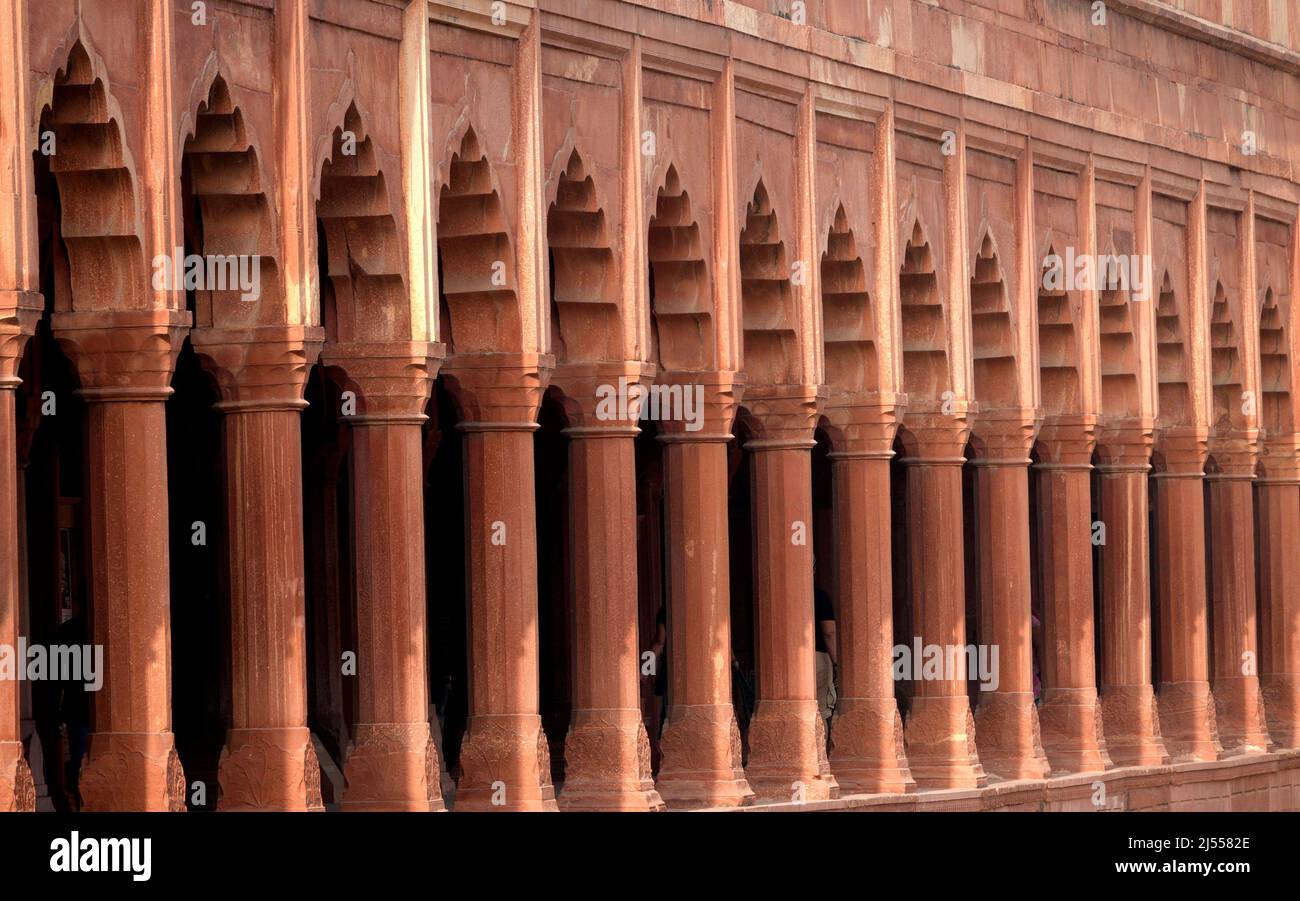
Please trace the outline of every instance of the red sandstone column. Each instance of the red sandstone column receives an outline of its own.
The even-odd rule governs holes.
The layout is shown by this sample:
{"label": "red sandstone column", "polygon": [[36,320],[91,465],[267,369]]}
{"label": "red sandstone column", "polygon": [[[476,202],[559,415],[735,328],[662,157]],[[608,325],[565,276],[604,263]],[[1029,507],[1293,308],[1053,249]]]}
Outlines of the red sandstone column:
{"label": "red sandstone column", "polygon": [[[1039,489],[1039,538],[1043,615],[1043,698],[1040,713],[1043,746],[1054,773],[1103,771],[1112,765],[1106,749],[1096,684],[1092,555],[1091,474],[1092,435],[1061,438],[1062,426],[1043,429],[1047,458],[1036,466]],[[1077,434],[1080,428],[1071,424],[1070,431]]]}
{"label": "red sandstone column", "polygon": [[469,720],[461,748],[456,810],[556,810],[549,752],[539,713],[538,666],[538,609],[533,435],[551,358],[534,355],[455,356],[442,370],[464,413],[465,496],[469,647]]}
{"label": "red sandstone column", "polygon": [[702,428],[688,430],[689,423],[663,422],[665,502],[667,525],[666,549],[670,555],[668,613],[669,713],[661,743],[662,757],[658,789],[668,807],[710,807],[747,805],[754,797],[742,771],[740,735],[731,702],[731,657],[726,447],[741,388],[729,373],[672,373],[660,381],[682,384],[685,389],[700,383],[705,393]]}
{"label": "red sandstone column", "polygon": [[838,785],[827,764],[825,727],[816,698],[814,647],[811,451],[817,414],[816,394],[772,395],[750,392],[761,431],[745,448],[752,454],[751,483],[754,541],[753,556],[757,638],[757,704],[749,731],[748,781],[759,799],[813,801],[838,797]]}
{"label": "red sandstone column", "polygon": [[[22,324],[12,321],[0,323],[0,645],[17,651],[20,624],[18,486],[15,391],[20,383],[17,371],[23,348],[33,322],[24,316]],[[35,810],[35,787],[30,769],[24,756],[21,731],[21,682],[15,679],[0,680],[0,812]]]}
{"label": "red sandstone column", "polygon": [[1275,461],[1263,460],[1257,486],[1259,536],[1260,660],[1260,680],[1270,736],[1277,746],[1288,748],[1300,747],[1300,551],[1300,464],[1293,453]]}
{"label": "red sandstone column", "polygon": [[1158,586],[1160,637],[1159,715],[1165,744],[1174,762],[1217,759],[1221,751],[1215,721],[1215,707],[1209,681],[1204,520],[1203,466],[1206,458],[1203,442],[1180,442],[1164,449],[1168,469],[1153,476],[1156,481]]}
{"label": "red sandstone column", "polygon": [[966,657],[955,652],[966,645],[962,469],[968,430],[965,423],[948,417],[932,416],[908,424],[918,441],[915,456],[907,459],[908,525],[910,532],[913,621],[916,635],[923,646],[938,645],[945,664],[951,653],[962,665],[950,670],[946,665],[938,678],[917,680],[906,730],[908,760],[917,785],[925,789],[982,787],[988,782],[976,749],[974,720],[968,701]]}
{"label": "red sandstone column", "polygon": [[1224,471],[1207,477],[1210,497],[1210,531],[1213,557],[1210,561],[1214,641],[1211,668],[1217,730],[1224,754],[1260,753],[1271,749],[1258,674],[1258,653],[1256,635],[1256,557],[1253,478],[1254,460],[1233,460],[1217,457]]}
{"label": "red sandstone column", "polygon": [[893,648],[890,469],[893,422],[892,413],[885,422],[862,430],[849,427],[833,444],[833,496],[837,568],[838,632],[840,643],[840,692],[832,724],[830,763],[842,793],[908,792],[916,789],[904,750],[902,719],[895,700],[891,661]]}
{"label": "red sandstone column", "polygon": [[222,399],[215,407],[224,413],[227,531],[231,628],[231,723],[219,766],[220,810],[322,810],[319,767],[307,725],[306,661],[300,417],[306,373],[317,352],[319,337],[301,328],[236,331],[197,330],[191,339],[218,381]]}
{"label": "red sandstone column", "polygon": [[92,642],[104,645],[104,686],[93,699],[95,729],[79,782],[86,810],[184,811],[186,784],[171,732],[170,698],[171,694],[167,466],[165,439],[165,401],[171,393],[169,382],[189,314],[177,311],[151,310],[132,312],[79,312],[54,314],[54,333],[77,366],[87,407],[87,483],[93,614]]}
{"label": "red sandstone column", "polygon": [[633,397],[624,416],[602,397],[620,395],[620,386],[640,386],[653,369],[636,363],[593,367],[570,367],[552,381],[564,389],[570,411],[569,452],[571,528],[578,540],[572,544],[574,611],[573,709],[565,747],[565,784],[557,802],[562,809],[645,811],[664,808],[652,779],[649,741],[640,710],[635,443],[640,406]]}
{"label": "red sandstone column", "polygon": [[989,456],[975,462],[976,541],[979,555],[979,607],[981,644],[998,649],[997,689],[980,693],[975,715],[980,760],[987,772],[1005,779],[1034,779],[1047,777],[1050,768],[1042,746],[1033,688],[1029,490],[1029,453],[1036,429],[1032,419],[991,420],[982,435]]}
{"label": "red sandstone column", "polygon": [[342,389],[355,392],[355,412],[344,411],[341,419],[351,430],[352,513],[357,643],[358,718],[343,769],[346,783],[341,806],[346,811],[443,811],[439,762],[429,723],[423,477],[423,423],[441,345],[413,342],[381,345],[353,345],[325,350],[326,365],[341,370]]}
{"label": "red sandstone column", "polygon": [[1151,449],[1149,438],[1127,444],[1106,444],[1112,460],[1097,467],[1100,483],[1100,515],[1106,529],[1099,576],[1102,583],[1102,672],[1101,695],[1107,750],[1115,766],[1161,765],[1170,761],[1160,733],[1160,723],[1151,678],[1152,642],[1149,543],[1148,478]]}

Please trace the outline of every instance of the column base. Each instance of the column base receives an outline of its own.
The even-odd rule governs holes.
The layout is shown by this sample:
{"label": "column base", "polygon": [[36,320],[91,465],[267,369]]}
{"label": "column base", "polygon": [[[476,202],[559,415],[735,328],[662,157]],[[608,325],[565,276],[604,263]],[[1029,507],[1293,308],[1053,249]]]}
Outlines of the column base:
{"label": "column base", "polygon": [[1264,753],[1272,749],[1273,745],[1268,730],[1263,698],[1258,677],[1254,676],[1215,678],[1212,690],[1216,711],[1216,722],[1223,756]]}
{"label": "column base", "polygon": [[904,749],[903,724],[894,698],[848,698],[840,697],[831,726],[831,768],[843,794],[878,793],[908,793],[916,790]]}
{"label": "column base", "polygon": [[1050,766],[1042,746],[1039,719],[1032,692],[999,692],[982,693],[974,715],[979,741],[979,758],[989,776],[1004,780],[1037,779],[1046,778],[1050,772]]}
{"label": "column base", "polygon": [[750,752],[746,775],[757,799],[777,801],[818,801],[839,798],[839,788],[827,762],[825,723],[821,716],[816,700],[781,700],[759,699],[749,729]]}
{"label": "column base", "polygon": [[987,785],[988,778],[979,759],[975,738],[975,723],[965,694],[952,696],[917,696],[912,699],[912,709],[905,726],[906,748],[912,774],[919,789],[959,789],[980,788]]}
{"label": "column base", "polygon": [[1300,675],[1288,673],[1261,675],[1260,680],[1269,734],[1276,747],[1283,748],[1300,748]]}
{"label": "column base", "polygon": [[1158,706],[1166,746],[1174,763],[1217,760],[1223,754],[1217,731],[1215,702],[1209,682],[1161,683]]}
{"label": "column base", "polygon": [[340,807],[345,811],[385,811],[440,812],[446,809],[441,793],[439,760],[427,722],[405,723],[357,724],[355,737],[343,767],[346,783]]}
{"label": "column base", "polygon": [[228,733],[219,764],[218,776],[221,792],[217,807],[219,811],[324,811],[320,785],[320,768],[309,730],[305,727],[288,728],[232,729]]}
{"label": "column base", "polygon": [[186,810],[187,783],[174,743],[174,735],[169,731],[154,733],[125,733],[99,732],[91,734],[89,754],[80,774],[79,786],[84,811],[181,812]]}
{"label": "column base", "polygon": [[638,709],[573,710],[570,728],[565,740],[565,782],[558,796],[558,807],[563,810],[609,811],[661,811],[665,805],[655,788],[652,776],[649,739]]}
{"label": "column base", "polygon": [[661,742],[662,760],[658,783],[659,794],[667,807],[677,809],[744,806],[753,802],[755,796],[747,781],[741,765],[741,737],[731,704],[671,706]]}
{"label": "column base", "polygon": [[460,759],[462,773],[457,792],[455,809],[471,811],[558,811],[551,775],[550,755],[540,716],[533,714],[471,715],[461,748]]}
{"label": "column base", "polygon": [[1148,684],[1109,686],[1103,691],[1101,700],[1107,751],[1114,766],[1152,766],[1169,764],[1170,758],[1161,734],[1160,720],[1153,688]]}
{"label": "column base", "polygon": [[1071,773],[1099,772],[1113,767],[1108,753],[1102,723],[1102,711],[1096,690],[1092,688],[1050,689],[1045,690],[1039,716],[1043,747],[1050,765],[1053,776]]}
{"label": "column base", "polygon": [[0,812],[34,812],[36,802],[36,791],[31,771],[25,758],[21,742],[15,741],[0,742]]}

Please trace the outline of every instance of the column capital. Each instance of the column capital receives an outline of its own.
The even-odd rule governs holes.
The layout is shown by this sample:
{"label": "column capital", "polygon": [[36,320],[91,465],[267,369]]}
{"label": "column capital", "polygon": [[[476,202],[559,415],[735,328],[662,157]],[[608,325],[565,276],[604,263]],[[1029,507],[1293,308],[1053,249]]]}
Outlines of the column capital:
{"label": "column capital", "polygon": [[703,412],[696,429],[691,427],[696,424],[680,421],[666,421],[661,424],[660,441],[666,443],[725,443],[731,439],[731,431],[738,407],[744,394],[744,378],[742,374],[729,371],[679,371],[663,372],[656,381],[658,385],[680,386],[701,391]]}
{"label": "column capital", "polygon": [[1145,471],[1149,469],[1155,441],[1155,431],[1154,420],[1147,418],[1137,418],[1116,422],[1108,422],[1099,428],[1097,434],[1097,447],[1101,461],[1096,468],[1106,472]]}
{"label": "column capital", "polygon": [[0,388],[16,388],[19,383],[17,372],[27,340],[34,332],[40,316],[40,311],[20,307],[8,309],[0,309]]}
{"label": "column capital", "polygon": [[176,360],[191,319],[190,312],[183,310],[152,309],[125,311],[78,311],[54,313],[52,324],[55,337],[76,367],[82,384],[81,393],[88,401],[164,400],[172,391],[170,384]]}
{"label": "column capital", "polygon": [[893,397],[882,397],[849,403],[831,401],[824,410],[833,449],[830,454],[832,459],[864,458],[869,459],[890,459],[895,455],[892,450],[904,405]]}
{"label": "column capital", "polygon": [[1030,452],[1037,437],[1042,420],[1041,414],[1032,408],[994,410],[980,413],[974,424],[972,441],[981,452],[973,462],[977,465],[989,466],[1004,465],[1028,465]]}
{"label": "column capital", "polygon": [[1093,414],[1051,415],[1041,427],[1037,446],[1041,449],[1040,464],[1050,465],[1083,466],[1090,465],[1093,452],[1097,444],[1097,417]]}
{"label": "column capital", "polygon": [[1208,429],[1201,427],[1190,427],[1164,430],[1157,433],[1154,451],[1160,458],[1162,475],[1201,476],[1208,454]]}
{"label": "column capital", "polygon": [[1293,434],[1270,437],[1261,444],[1256,478],[1262,483],[1293,484],[1300,483],[1300,434]]}
{"label": "column capital", "polygon": [[425,411],[434,380],[445,354],[445,345],[423,341],[395,341],[379,343],[351,343],[327,346],[321,353],[322,363],[331,370],[344,390],[354,390],[358,398],[356,412],[344,418],[352,425],[404,422],[421,424],[428,419]]}
{"label": "column capital", "polygon": [[964,409],[956,409],[952,415],[946,415],[940,412],[909,412],[903,421],[906,462],[913,464],[964,464],[964,454],[971,430]]}
{"label": "column capital", "polygon": [[745,408],[748,422],[752,424],[752,439],[745,444],[747,449],[760,451],[771,449],[815,447],[814,433],[817,425],[824,396],[815,385],[756,386],[747,391]]}
{"label": "column capital", "polygon": [[620,361],[559,366],[552,374],[549,384],[563,390],[562,404],[569,424],[566,433],[577,437],[612,436],[619,435],[634,436],[640,432],[638,423],[648,408],[646,393],[653,380],[657,369],[653,364],[637,361]]}
{"label": "column capital", "polygon": [[1208,455],[1214,458],[1215,474],[1248,478],[1254,476],[1259,454],[1259,429],[1235,429],[1211,434],[1207,446]]}
{"label": "column capital", "polygon": [[228,412],[243,412],[259,410],[295,410],[306,406],[303,393],[309,369],[316,359],[324,339],[323,328],[301,326],[267,326],[242,329],[194,329],[190,336],[192,344],[207,370],[216,380],[221,399],[216,408]]}
{"label": "column capital", "polygon": [[554,357],[548,354],[526,353],[498,353],[494,354],[454,354],[442,365],[441,372],[464,417],[459,427],[464,431],[505,430],[531,430],[537,427],[536,420],[554,363]]}

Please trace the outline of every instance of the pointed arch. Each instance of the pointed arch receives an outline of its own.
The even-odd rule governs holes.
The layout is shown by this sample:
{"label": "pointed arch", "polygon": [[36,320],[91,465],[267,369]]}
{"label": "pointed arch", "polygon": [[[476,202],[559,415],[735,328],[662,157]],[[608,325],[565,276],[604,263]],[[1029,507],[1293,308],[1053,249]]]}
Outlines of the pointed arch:
{"label": "pointed arch", "polygon": [[905,246],[900,276],[900,294],[904,380],[904,389],[909,395],[934,398],[941,395],[949,381],[947,348],[948,340],[946,314],[938,283],[933,250],[919,219],[915,219]]}
{"label": "pointed arch", "polygon": [[1289,358],[1285,318],[1277,297],[1270,285],[1263,293],[1259,322],[1260,334],[1259,338],[1261,362],[1260,385],[1262,400],[1260,423],[1270,436],[1290,434],[1294,429],[1290,395],[1291,367]]}
{"label": "pointed arch", "polygon": [[1234,412],[1241,406],[1242,379],[1238,336],[1233,317],[1231,305],[1222,281],[1216,281],[1212,297],[1210,324],[1211,346],[1211,382],[1213,387],[1214,407],[1212,422],[1215,428],[1230,427],[1235,417]]}
{"label": "pointed arch", "polygon": [[518,349],[522,342],[521,320],[518,306],[515,258],[507,231],[508,226],[500,197],[494,186],[489,163],[472,126],[467,128],[457,151],[451,156],[447,177],[439,193],[437,239],[440,269],[440,334],[452,353],[482,353]]}
{"label": "pointed arch", "polygon": [[690,197],[683,187],[675,166],[670,163],[656,198],[655,210],[649,224],[647,243],[649,266],[652,330],[652,358],[657,360],[661,371],[698,371],[711,369],[716,359],[709,276],[700,229],[693,215]]}
{"label": "pointed arch", "polygon": [[821,261],[821,280],[825,381],[832,391],[853,394],[875,391],[879,389],[879,368],[876,349],[873,303],[868,290],[866,271],[843,205],[836,208]]}
{"label": "pointed arch", "polygon": [[1131,291],[1125,286],[1131,283],[1119,268],[1128,259],[1118,256],[1113,247],[1105,256],[1106,268],[1099,272],[1099,352],[1102,411],[1105,415],[1124,418],[1138,415],[1140,411],[1138,372],[1138,346],[1136,340]]}
{"label": "pointed arch", "polygon": [[976,400],[986,409],[1014,407],[1018,402],[1018,380],[1016,376],[1016,348],[1009,293],[994,239],[986,227],[972,267],[970,291],[974,387]]}
{"label": "pointed arch", "polygon": [[[48,98],[40,113],[36,145],[38,173],[44,166],[57,183],[61,210],[58,233],[66,252],[67,292],[56,292],[55,309],[127,310],[148,308],[150,301],[141,233],[141,219],[133,172],[117,106],[81,38],[76,39],[68,52],[65,65],[55,73]],[[52,136],[53,146],[47,156],[41,149]]]}
{"label": "pointed arch", "polygon": [[205,98],[198,104],[193,120],[193,129],[182,149],[182,178],[184,201],[195,204],[194,215],[186,215],[187,245],[201,255],[252,257],[257,271],[257,302],[247,302],[238,283],[220,291],[209,285],[193,294],[195,327],[248,327],[282,320],[281,281],[276,258],[277,239],[270,201],[263,182],[263,171],[240,108],[233,102],[226,79],[216,73]]}
{"label": "pointed arch", "polygon": [[1070,295],[1066,288],[1064,262],[1053,246],[1049,244],[1040,278],[1037,299],[1040,380],[1043,409],[1050,414],[1079,412],[1082,400],[1077,334]]}
{"label": "pointed arch", "polygon": [[790,281],[791,269],[777,217],[761,177],[746,210],[745,226],[740,235],[741,310],[744,345],[744,368],[750,385],[775,385],[792,384],[797,378],[798,354],[794,292]]}
{"label": "pointed arch", "polygon": [[321,323],[325,326],[327,342],[335,343],[372,342],[410,338],[411,320],[405,287],[404,246],[391,210],[385,176],[378,164],[377,153],[354,102],[348,105],[341,124],[332,133],[331,151],[319,175],[320,194],[316,209],[325,267],[321,287]]}
{"label": "pointed arch", "polygon": [[618,272],[608,238],[604,211],[600,206],[594,181],[579,153],[574,149],[559,177],[555,197],[548,210],[547,236],[550,253],[551,285],[552,349],[559,363],[613,361],[622,357],[622,319],[619,305]]}
{"label": "pointed arch", "polygon": [[1187,336],[1185,324],[1180,312],[1180,303],[1167,270],[1162,277],[1156,300],[1157,377],[1159,396],[1159,423],[1166,428],[1192,425],[1191,392],[1187,354]]}

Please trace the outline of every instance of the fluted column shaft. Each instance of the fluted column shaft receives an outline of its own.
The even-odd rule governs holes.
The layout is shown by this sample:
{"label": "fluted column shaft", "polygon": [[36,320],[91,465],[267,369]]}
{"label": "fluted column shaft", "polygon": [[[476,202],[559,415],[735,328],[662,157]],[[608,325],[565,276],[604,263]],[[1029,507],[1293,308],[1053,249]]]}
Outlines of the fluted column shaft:
{"label": "fluted column shaft", "polygon": [[423,477],[423,426],[430,389],[442,346],[414,342],[330,347],[323,360],[338,373],[345,389],[356,391],[356,409],[339,419],[351,428],[351,469],[357,652],[358,718],[344,768],[347,785],[341,802],[344,811],[443,811],[438,758],[429,723]]}
{"label": "fluted column shaft", "polygon": [[1047,442],[1049,458],[1035,467],[1038,482],[1040,583],[1043,612],[1043,695],[1040,713],[1043,746],[1054,773],[1101,771],[1111,766],[1105,743],[1097,685],[1093,584],[1090,439],[1075,437]]}
{"label": "fluted column shaft", "polygon": [[890,440],[887,434],[875,440],[853,443],[832,452],[836,577],[840,647],[840,675],[839,696],[832,724],[831,767],[843,793],[905,792],[915,789],[904,750],[902,720],[895,697],[892,670],[893,635],[890,482]]}
{"label": "fluted column shaft", "polygon": [[1300,479],[1293,476],[1262,477],[1257,487],[1259,532],[1260,678],[1269,734],[1277,746],[1288,748],[1300,747],[1300,552]]}
{"label": "fluted column shaft", "polygon": [[1258,674],[1255,514],[1252,472],[1226,472],[1207,477],[1212,555],[1209,561],[1212,605],[1213,655],[1210,664],[1217,725],[1220,741],[1225,753],[1260,753],[1270,747]]}
{"label": "fluted column shaft", "polygon": [[532,355],[487,355],[480,357],[453,357],[443,370],[467,417],[459,426],[464,438],[469,655],[469,720],[460,755],[461,773],[456,800],[456,810],[556,810],[549,750],[539,714],[536,516],[533,435],[551,358]]}
{"label": "fluted column shaft", "polygon": [[[15,395],[20,382],[17,375],[20,358],[32,324],[25,316],[21,327],[17,322],[0,326],[0,646],[17,649],[20,629],[20,538],[16,408]],[[0,812],[34,810],[36,797],[32,774],[23,752],[21,727],[22,683],[16,679],[0,679]]]}
{"label": "fluted column shaft", "polygon": [[1149,458],[1149,447],[1137,459],[1099,466],[1101,520],[1106,528],[1100,570],[1102,601],[1101,692],[1107,750],[1116,766],[1157,765],[1169,762],[1164,746],[1152,682],[1152,638],[1149,547],[1148,476],[1150,465],[1139,461]]}
{"label": "fluted column shaft", "polygon": [[975,487],[976,541],[978,550],[980,643],[998,649],[997,686],[980,694],[975,714],[980,758],[987,771],[1005,779],[1043,778],[1050,769],[1042,746],[1033,686],[1033,655],[1031,609],[1031,574],[1028,447],[1003,442],[990,452],[997,455],[977,462]]}
{"label": "fluted column shaft", "polygon": [[94,729],[79,784],[85,810],[174,811],[185,809],[186,784],[171,732],[171,656],[167,466],[165,401],[171,395],[170,380],[188,314],[162,310],[127,313],[63,313],[54,315],[54,333],[78,368],[87,411],[87,495],[91,572],[92,642],[104,648],[103,684],[93,699]]}
{"label": "fluted column shaft", "polygon": [[1217,759],[1221,750],[1217,736],[1214,705],[1209,679],[1208,628],[1206,581],[1203,457],[1179,462],[1170,470],[1156,474],[1156,502],[1158,581],[1160,667],[1158,696],[1160,721],[1165,744],[1174,761]]}
{"label": "fluted column shaft", "polygon": [[908,760],[918,788],[970,788],[983,786],[987,781],[975,744],[974,723],[967,690],[963,503],[962,470],[966,431],[955,424],[947,428],[941,425],[926,430],[936,433],[920,444],[913,457],[907,459],[907,506],[911,548],[910,579],[914,637],[924,648],[937,647],[942,668],[935,679],[923,676],[915,685],[906,731]]}
{"label": "fluted column shaft", "polygon": [[562,809],[648,811],[664,807],[652,780],[649,739],[640,710],[635,442],[640,405],[631,404],[625,420],[598,415],[598,398],[608,386],[640,384],[651,372],[638,364],[606,366],[583,372],[559,371],[554,379],[575,409],[565,433],[569,440],[570,527],[580,539],[572,544],[573,612],[573,706],[565,748],[565,783],[557,801]]}
{"label": "fluted column shaft", "polygon": [[319,767],[307,725],[306,657],[300,418],[307,370],[320,347],[316,330],[271,328],[243,331],[199,330],[193,343],[221,389],[223,423],[231,640],[231,723],[219,766],[220,810],[322,810]]}
{"label": "fluted column shaft", "polygon": [[812,801],[838,797],[838,787],[827,762],[825,724],[818,707],[815,681],[811,461],[817,405],[814,391],[763,388],[746,394],[758,419],[759,432],[745,447],[752,454],[751,481],[754,580],[757,633],[757,704],[749,732],[750,755],[746,772],[757,797],[775,800]]}
{"label": "fluted column shaft", "polygon": [[[727,481],[727,448],[740,388],[727,374],[699,373],[705,392],[705,414],[701,429],[689,431],[675,423],[666,423],[659,439],[664,445],[665,510],[669,567],[668,611],[669,711],[661,743],[662,759],[657,788],[668,807],[738,806],[749,803],[754,796],[742,770],[740,735],[731,700],[731,653]],[[673,373],[668,377],[689,385],[694,375]]]}

